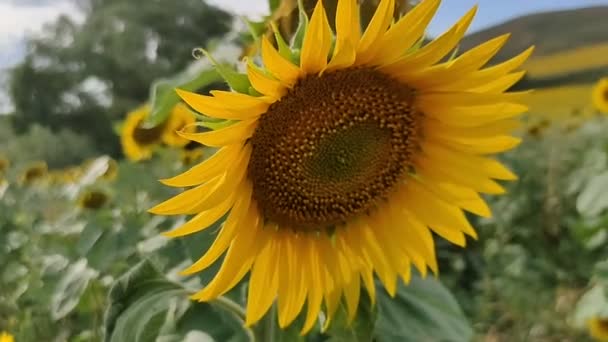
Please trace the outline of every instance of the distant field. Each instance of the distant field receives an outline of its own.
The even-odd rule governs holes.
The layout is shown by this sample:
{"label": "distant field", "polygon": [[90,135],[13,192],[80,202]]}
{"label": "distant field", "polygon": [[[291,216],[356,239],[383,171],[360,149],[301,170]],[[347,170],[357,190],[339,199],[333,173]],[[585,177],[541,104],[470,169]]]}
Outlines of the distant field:
{"label": "distant field", "polygon": [[568,118],[575,112],[581,113],[577,115],[588,115],[592,112],[591,99],[591,92],[592,84],[587,85],[575,85],[541,89],[537,89],[530,95],[526,101],[530,108],[530,113],[532,117],[536,116],[553,120],[560,120]]}
{"label": "distant field", "polygon": [[573,72],[605,66],[608,66],[608,43],[603,43],[577,48],[573,50],[535,58],[533,57],[524,67],[528,72],[530,77],[542,77]]}

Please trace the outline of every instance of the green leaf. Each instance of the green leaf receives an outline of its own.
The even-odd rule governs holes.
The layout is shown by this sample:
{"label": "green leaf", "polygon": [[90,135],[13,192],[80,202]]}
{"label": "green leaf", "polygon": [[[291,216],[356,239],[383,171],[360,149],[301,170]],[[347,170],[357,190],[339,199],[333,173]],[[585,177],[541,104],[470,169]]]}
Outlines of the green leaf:
{"label": "green leaf", "polygon": [[210,67],[200,71],[194,75],[189,72],[185,72],[171,79],[166,79],[160,80],[154,83],[151,88],[151,111],[143,125],[151,127],[157,126],[166,120],[172,109],[181,100],[175,91],[176,87],[177,88],[189,91],[194,91],[209,85],[215,82],[221,81],[221,77],[215,69]]}
{"label": "green leaf", "polygon": [[[148,261],[143,261],[117,280],[110,290],[109,297],[109,305],[105,315],[105,342],[184,341],[191,331],[198,330],[218,341],[246,341],[248,336],[242,326],[242,322],[233,313],[223,310],[221,306],[205,303],[198,303],[189,299],[191,292],[179,285],[168,280]],[[199,338],[204,335],[194,334]],[[193,338],[192,333],[189,338]]]}
{"label": "green leaf", "polygon": [[608,208],[608,171],[604,171],[604,172],[595,176],[589,180],[577,198],[576,207],[581,214],[588,217],[597,215]]}
{"label": "green leaf", "polygon": [[346,305],[343,301],[336,313],[331,324],[325,334],[330,336],[327,342],[355,342],[372,341],[373,337],[374,326],[377,318],[377,308],[372,306],[370,298],[366,291],[361,290],[361,294],[360,301],[355,318],[352,322],[348,323],[348,314]]}
{"label": "green leaf", "polygon": [[51,300],[51,315],[54,320],[58,320],[69,314],[79,303],[83,294],[87,288],[90,281],[98,275],[98,272],[88,267],[86,259],[80,259],[68,268],[65,274],[58,283]]}
{"label": "green leaf", "polygon": [[173,300],[179,297],[187,297],[187,292],[178,285],[168,281],[147,261],[142,261],[117,280],[109,291],[109,304],[104,317],[105,341],[114,341],[118,342],[125,341],[146,341],[158,334],[164,313]]}
{"label": "green leaf", "polygon": [[378,319],[375,326],[374,335],[376,341],[470,341],[473,336],[473,332],[470,325],[452,294],[439,282],[431,278],[422,279],[414,275],[409,285],[405,285],[400,282],[396,296],[392,298],[384,291],[378,291]]}
{"label": "green leaf", "polygon": [[294,34],[292,39],[291,46],[293,50],[301,50],[304,38],[307,28],[309,20],[307,15],[305,11],[305,7],[302,0],[298,0],[299,21],[298,26]]}

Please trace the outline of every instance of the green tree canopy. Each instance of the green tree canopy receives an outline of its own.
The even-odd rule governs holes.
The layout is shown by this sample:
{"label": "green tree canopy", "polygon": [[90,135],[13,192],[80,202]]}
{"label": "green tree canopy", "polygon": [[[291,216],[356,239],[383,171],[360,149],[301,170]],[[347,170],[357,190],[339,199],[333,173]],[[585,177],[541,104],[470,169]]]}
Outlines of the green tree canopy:
{"label": "green tree canopy", "polygon": [[22,132],[35,123],[47,126],[56,131],[66,127],[89,137],[95,142],[97,151],[116,155],[118,151],[118,142],[112,130],[112,122],[148,98],[150,84],[157,78],[169,76],[183,69],[192,59],[191,52],[193,47],[204,46],[212,39],[219,38],[228,31],[231,25],[231,18],[229,14],[200,0],[86,0],[77,4],[84,14],[84,21],[78,22],[65,15],[45,27],[43,35],[29,39],[27,57],[12,70],[10,76],[9,93],[15,107],[13,125],[18,132]]}

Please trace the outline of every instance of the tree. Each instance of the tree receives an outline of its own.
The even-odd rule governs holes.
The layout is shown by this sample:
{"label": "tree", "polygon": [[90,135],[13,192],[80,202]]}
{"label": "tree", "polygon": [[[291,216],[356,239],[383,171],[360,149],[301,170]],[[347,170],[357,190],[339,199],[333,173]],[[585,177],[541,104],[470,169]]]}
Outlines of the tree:
{"label": "tree", "polygon": [[47,126],[56,131],[62,128],[69,128],[80,134],[87,135],[96,143],[98,152],[118,154],[118,142],[112,130],[112,122],[148,98],[150,84],[157,78],[169,76],[182,70],[192,59],[191,52],[194,47],[205,46],[210,40],[219,38],[228,31],[231,25],[231,15],[199,0],[89,0],[77,2],[85,17],[81,24],[66,16],[59,17],[54,23],[47,25],[43,35],[29,39],[27,57],[10,72],[9,94],[15,106],[13,125],[18,132],[22,132],[35,123]]}

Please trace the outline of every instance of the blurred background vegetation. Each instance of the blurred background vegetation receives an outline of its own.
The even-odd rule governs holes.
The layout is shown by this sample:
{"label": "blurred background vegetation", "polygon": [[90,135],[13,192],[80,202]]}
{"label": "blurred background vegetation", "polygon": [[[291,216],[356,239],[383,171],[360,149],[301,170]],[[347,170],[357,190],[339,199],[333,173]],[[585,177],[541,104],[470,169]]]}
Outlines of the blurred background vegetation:
{"label": "blurred background vegetation", "polygon": [[[197,235],[197,239],[169,240],[158,234],[180,223],[183,218],[152,217],[145,210],[174,192],[156,182],[201,160],[213,151],[155,145],[154,158],[137,163],[129,162],[122,154],[119,135],[124,116],[145,102],[165,99],[175,82],[184,82],[196,61],[192,58],[192,48],[234,44],[239,49],[232,59],[252,52],[251,40],[231,14],[198,0],[88,0],[77,2],[84,19],[77,21],[65,15],[46,25],[42,33],[28,38],[26,57],[5,72],[5,89],[12,105],[0,118],[0,330],[13,332],[19,341],[99,341],[105,333],[128,323],[132,315],[144,315],[144,309],[118,309],[107,294],[113,282],[139,262],[151,259],[164,278],[186,289],[205,284],[213,270],[195,278],[182,278],[176,273],[210,244],[209,236]],[[464,250],[438,241],[442,284],[453,293],[469,322],[474,341],[590,341],[586,324],[591,317],[608,316],[608,139],[608,120],[592,101],[592,90],[602,77],[608,77],[608,6],[527,15],[466,36],[459,51],[506,32],[512,32],[512,38],[493,62],[512,56],[533,44],[537,51],[524,68],[530,72],[515,88],[536,90],[529,98],[530,111],[518,133],[525,142],[503,159],[521,178],[508,186],[508,195],[489,199],[494,213],[492,220],[472,218],[481,235]],[[123,340],[204,341],[199,330],[219,341],[240,340],[247,335],[231,315],[209,315],[203,330],[199,318],[204,310],[181,297],[151,313],[140,335],[122,336]],[[278,1],[270,1],[283,30],[291,29],[296,12],[280,7]],[[212,76],[195,82],[199,91],[222,86]],[[446,334],[467,331],[455,317],[455,326],[445,328]],[[141,265],[137,277],[160,276]],[[261,33],[265,25],[251,23]],[[232,296],[237,300],[243,296],[236,291]]]}

